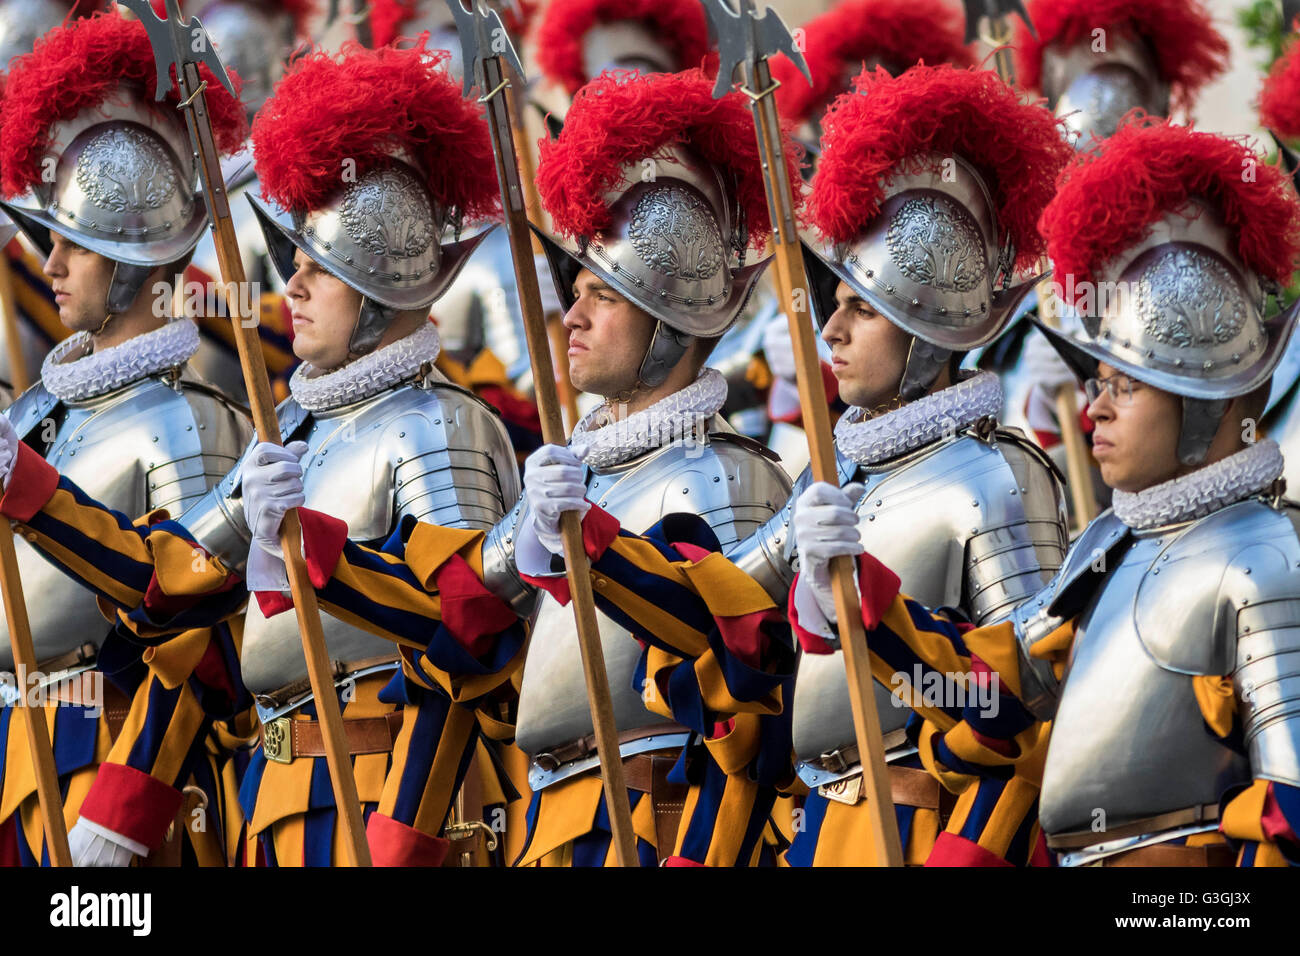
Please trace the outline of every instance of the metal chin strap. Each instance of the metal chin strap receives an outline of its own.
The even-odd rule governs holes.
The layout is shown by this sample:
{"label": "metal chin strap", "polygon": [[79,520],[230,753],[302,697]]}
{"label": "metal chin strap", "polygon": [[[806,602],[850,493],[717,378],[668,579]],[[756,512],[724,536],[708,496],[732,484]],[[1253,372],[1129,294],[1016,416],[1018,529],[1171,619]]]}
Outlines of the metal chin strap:
{"label": "metal chin strap", "polygon": [[1184,465],[1197,465],[1204,461],[1229,405],[1231,399],[1197,399],[1183,396],[1182,401],[1182,421],[1177,450],[1178,461]]}
{"label": "metal chin strap", "polygon": [[383,336],[395,319],[400,310],[382,304],[367,296],[363,296],[357,321],[349,342],[349,360],[353,360],[371,352],[377,347]]}
{"label": "metal chin strap", "polygon": [[691,335],[673,329],[660,320],[656,324],[655,331],[638,373],[638,384],[651,388],[656,387],[664,382],[672,369],[683,357],[693,340]]}
{"label": "metal chin strap", "polygon": [[899,390],[900,397],[907,402],[916,400],[926,395],[942,371],[948,364],[952,356],[953,352],[932,344],[918,337],[913,336]]}
{"label": "metal chin strap", "polygon": [[156,267],[136,265],[116,261],[106,298],[106,312],[109,317],[126,311],[132,306],[150,275]]}

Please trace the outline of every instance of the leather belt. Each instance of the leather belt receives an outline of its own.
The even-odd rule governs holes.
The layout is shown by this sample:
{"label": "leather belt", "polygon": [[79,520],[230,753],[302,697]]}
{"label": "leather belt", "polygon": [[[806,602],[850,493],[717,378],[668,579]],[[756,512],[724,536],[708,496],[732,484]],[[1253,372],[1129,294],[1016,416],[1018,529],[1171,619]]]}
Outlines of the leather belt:
{"label": "leather belt", "polygon": [[[279,717],[261,725],[262,747],[267,759],[274,762],[288,764],[301,757],[320,757],[325,755],[322,725],[314,719],[294,719],[290,717]],[[397,711],[380,717],[360,718],[344,718],[342,722],[349,755],[356,755],[391,752],[403,721],[403,712]]]}
{"label": "leather belt", "polygon": [[1179,845],[1159,844],[1141,847],[1106,857],[1090,865],[1105,867],[1231,867],[1235,865],[1237,853],[1228,844],[1219,843],[1193,847]]}
{"label": "leather belt", "polygon": [[[853,743],[811,759],[805,762],[831,773],[842,773],[860,763],[857,744]],[[885,753],[908,743],[905,729],[901,728],[883,735],[882,742]]]}
{"label": "leather belt", "polygon": [[88,642],[62,655],[46,660],[37,663],[36,669],[45,674],[52,674],[60,670],[94,663],[97,658],[97,649],[94,644]]}
{"label": "leather belt", "polygon": [[1169,812],[1107,829],[1103,832],[1087,831],[1077,831],[1061,834],[1046,834],[1046,844],[1053,850],[1085,848],[1106,841],[1147,834],[1153,834],[1182,826],[1218,820],[1218,803],[1201,805]]}
{"label": "leather belt", "polygon": [[[274,710],[292,702],[297,697],[311,693],[310,677],[306,677],[267,693],[255,695],[258,705],[268,710]],[[330,661],[331,675],[336,682],[358,671],[388,663],[400,664],[400,657],[394,653],[353,661]]]}
{"label": "leather belt", "polygon": [[650,800],[655,824],[657,854],[661,863],[673,854],[689,787],[684,784],[670,783],[666,778],[678,759],[678,751],[662,751],[635,755],[623,760],[625,781],[628,788],[647,794]]}
{"label": "leather belt", "polygon": [[[945,788],[925,770],[892,765],[887,765],[891,801],[896,805],[932,810],[938,813],[942,823],[946,821],[956,803],[957,797]],[[859,773],[852,776],[818,787],[819,794],[828,799],[854,806],[863,799],[863,776]]]}
{"label": "leather belt", "polygon": [[[536,755],[531,759],[546,771],[553,771],[566,764],[587,758],[596,753],[595,733]],[[663,724],[622,732],[618,736],[618,744],[622,745],[653,736],[691,732],[687,728],[677,724]]]}

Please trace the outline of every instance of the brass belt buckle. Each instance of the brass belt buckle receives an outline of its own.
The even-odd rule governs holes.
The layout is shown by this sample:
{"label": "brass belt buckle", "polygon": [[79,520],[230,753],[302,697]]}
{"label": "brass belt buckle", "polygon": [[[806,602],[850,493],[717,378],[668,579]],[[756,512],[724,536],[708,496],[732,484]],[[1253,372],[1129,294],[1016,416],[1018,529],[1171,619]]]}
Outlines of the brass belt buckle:
{"label": "brass belt buckle", "polygon": [[824,798],[849,805],[855,805],[861,800],[863,779],[862,774],[854,776],[819,786],[817,791]]}
{"label": "brass belt buckle", "polygon": [[281,716],[263,724],[263,750],[266,757],[269,761],[285,764],[289,764],[293,762],[291,723],[291,717]]}

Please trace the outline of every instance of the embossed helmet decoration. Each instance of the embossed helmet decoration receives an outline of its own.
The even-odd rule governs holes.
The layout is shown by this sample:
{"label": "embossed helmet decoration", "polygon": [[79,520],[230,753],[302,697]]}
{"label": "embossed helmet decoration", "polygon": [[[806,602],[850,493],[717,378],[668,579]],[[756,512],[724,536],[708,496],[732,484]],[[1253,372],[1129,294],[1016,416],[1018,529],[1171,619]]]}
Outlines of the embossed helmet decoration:
{"label": "embossed helmet decoration", "polygon": [[700,0],[550,0],[537,25],[535,48],[539,67],[547,78],[563,87],[571,95],[606,70],[632,70],[642,74],[675,72],[699,67],[710,50],[708,23]]}
{"label": "embossed helmet decoration", "polygon": [[1266,297],[1289,279],[1300,257],[1300,203],[1283,170],[1263,164],[1243,142],[1164,123],[1145,124],[1132,119],[1094,153],[1081,155],[1062,177],[1060,190],[1041,218],[1063,303],[1080,316],[1084,329],[1070,335],[1039,325],[1080,377],[1092,377],[1101,360],[1143,382],[1183,397],[1183,422],[1178,455],[1183,464],[1197,464],[1204,459],[1230,399],[1253,391],[1269,381],[1292,332],[1297,307],[1265,320]]}
{"label": "embossed helmet decoration", "polygon": [[1136,107],[1153,116],[1166,117],[1173,110],[1190,111],[1200,89],[1226,69],[1229,43],[1217,32],[1202,0],[1029,0],[1028,9],[1038,34],[1036,38],[1018,18],[1014,43],[1019,81],[1026,87],[1042,91],[1057,114],[1065,119],[1074,145],[1081,150],[1113,134],[1123,116]]}
{"label": "embossed helmet decoration", "polygon": [[[186,15],[194,14],[201,20],[225,66],[236,71],[243,81],[240,97],[250,121],[269,97],[275,84],[284,73],[286,61],[297,42],[307,39],[307,23],[315,11],[315,0],[210,0],[186,3]],[[166,17],[165,0],[151,0],[159,17]]]}
{"label": "embossed helmet decoration", "polygon": [[336,56],[319,51],[295,61],[252,127],[255,165],[267,203],[250,195],[278,272],[287,281],[294,272],[294,250],[301,250],[323,269],[362,294],[362,304],[349,346],[353,358],[373,351],[399,311],[427,308],[445,291],[487,231],[461,239],[462,225],[493,215],[499,207],[494,159],[488,132],[478,104],[464,98],[444,66],[446,54],[423,48],[368,50],[353,41]]}
{"label": "embossed helmet decoration", "polygon": [[[148,37],[141,23],[107,12],[48,31],[31,53],[12,61],[0,122],[0,189],[6,198],[0,204],[38,248],[49,254],[52,231],[116,262],[105,309],[109,315],[129,308],[153,268],[176,262],[191,253],[208,221],[204,200],[197,193],[197,172],[175,89],[155,105],[156,65]],[[203,66],[200,74],[209,81],[207,100],[219,149],[225,155],[238,149],[248,132],[242,108]]]}
{"label": "embossed helmet decoration", "polygon": [[[373,47],[380,48],[402,38],[416,39],[425,31],[429,32],[428,49],[448,51],[447,67],[458,81],[464,77],[461,46],[454,17],[446,0],[372,0],[370,7],[370,23]],[[539,0],[488,0],[488,6],[501,14],[505,26],[512,37],[517,37],[525,31],[536,10]]]}
{"label": "embossed helmet decoration", "polygon": [[1015,273],[1034,269],[1045,249],[1035,223],[1054,192],[1054,179],[1071,155],[1052,114],[1039,105],[1026,105],[993,71],[919,66],[893,78],[883,68],[861,73],[853,90],[836,99],[823,119],[823,153],[811,187],[804,247],[816,318],[821,324],[834,312],[834,289],[843,280],[874,309],[914,337],[898,394],[907,401],[927,392],[952,356],[987,343],[996,337],[1033,281],[1015,283]]}
{"label": "embossed helmet decoration", "polygon": [[[578,91],[558,140],[543,141],[538,172],[539,193],[558,235],[541,235],[559,295],[566,308],[573,306],[573,282],[580,270],[586,267],[659,322],[639,374],[643,386],[660,385],[687,350],[693,337],[719,337],[738,318],[767,262],[746,263],[750,248],[761,251],[770,230],[765,193],[752,117],[742,93],[713,100],[713,82],[699,69],[676,74],[605,74]],[[800,148],[787,139],[788,172],[795,177]]]}
{"label": "embossed helmet decoration", "polygon": [[802,49],[813,81],[811,87],[789,59],[781,54],[771,60],[772,77],[781,83],[777,96],[782,116],[797,123],[816,121],[832,99],[850,87],[853,78],[864,69],[883,68],[894,76],[921,62],[932,66],[947,63],[960,67],[975,66],[975,57],[963,40],[963,23],[959,10],[943,0],[848,0],[804,24]]}

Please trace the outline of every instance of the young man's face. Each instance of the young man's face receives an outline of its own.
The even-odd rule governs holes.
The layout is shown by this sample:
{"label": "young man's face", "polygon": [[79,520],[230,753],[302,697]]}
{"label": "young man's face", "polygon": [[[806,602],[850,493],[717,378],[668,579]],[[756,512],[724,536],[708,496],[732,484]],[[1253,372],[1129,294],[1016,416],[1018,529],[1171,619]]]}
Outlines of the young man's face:
{"label": "young man's face", "polygon": [[362,294],[327,272],[299,249],[293,259],[296,270],[286,284],[286,295],[289,300],[294,333],[293,350],[299,358],[322,370],[331,370],[342,366],[348,359],[350,340],[359,318]]}
{"label": "young man's face", "polygon": [[911,343],[911,336],[888,319],[878,313],[846,283],[841,282],[835,292],[836,310],[822,328],[822,339],[831,347],[833,371],[838,381],[840,396],[851,405],[872,409],[885,404],[897,397]]}
{"label": "young man's face", "polygon": [[51,232],[52,249],[44,264],[43,272],[50,279],[60,320],[64,326],[75,332],[99,330],[106,318],[106,306],[108,293],[116,265],[113,260],[84,248],[57,233]]}
{"label": "young man's face", "polygon": [[1118,397],[1113,397],[1109,388],[1103,388],[1097,399],[1089,404],[1086,412],[1096,425],[1093,435],[1093,452],[1106,485],[1117,490],[1137,492],[1169,480],[1186,471],[1176,457],[1182,422],[1182,398],[1133,379],[1105,363],[1100,363],[1096,376],[1099,380],[1111,382]]}
{"label": "young man's face", "polygon": [[584,268],[574,281],[575,302],[562,320],[569,331],[568,357],[570,378],[576,389],[605,397],[617,396],[636,387],[641,364],[649,347],[656,324],[653,318],[623,297],[590,271]]}

